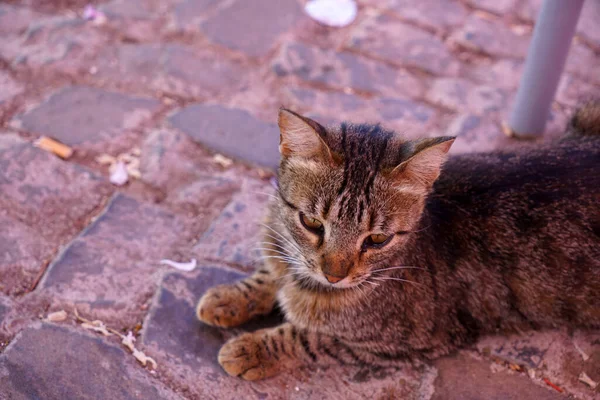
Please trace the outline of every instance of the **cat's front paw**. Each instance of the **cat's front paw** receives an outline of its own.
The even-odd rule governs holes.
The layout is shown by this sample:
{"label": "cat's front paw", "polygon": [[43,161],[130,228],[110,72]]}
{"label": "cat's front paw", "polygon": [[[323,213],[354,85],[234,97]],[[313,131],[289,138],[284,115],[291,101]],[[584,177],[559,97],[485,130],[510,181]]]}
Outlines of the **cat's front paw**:
{"label": "cat's front paw", "polygon": [[274,375],[278,373],[277,360],[273,357],[265,350],[261,340],[262,336],[258,333],[247,333],[230,340],[220,349],[218,356],[219,363],[228,374],[232,376],[240,377],[246,380],[260,380]]}
{"label": "cat's front paw", "polygon": [[199,320],[209,325],[226,328],[230,327],[234,327],[242,324],[250,319],[253,306],[233,285],[220,285],[210,289],[203,295],[198,304],[196,310],[197,316]]}

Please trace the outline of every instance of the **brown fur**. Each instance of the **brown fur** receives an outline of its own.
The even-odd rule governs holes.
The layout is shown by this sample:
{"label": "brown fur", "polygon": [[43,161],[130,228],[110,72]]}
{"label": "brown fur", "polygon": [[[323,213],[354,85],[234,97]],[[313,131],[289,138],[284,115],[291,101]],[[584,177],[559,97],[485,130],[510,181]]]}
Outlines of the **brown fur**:
{"label": "brown fur", "polygon": [[[280,113],[282,163],[280,167],[278,199],[270,205],[265,236],[265,263],[254,275],[233,285],[217,286],[204,295],[198,306],[198,318],[206,323],[224,327],[236,326],[257,315],[267,314],[278,301],[288,322],[278,327],[245,334],[225,343],[219,354],[219,362],[229,374],[252,380],[271,376],[283,370],[308,363],[331,364],[391,365],[410,357],[437,357],[472,342],[483,333],[563,326],[589,328],[600,328],[600,138],[594,137],[600,126],[600,107],[593,104],[577,113],[569,127],[573,136],[558,143],[519,153],[500,152],[451,157],[439,175],[453,138],[438,138],[409,142],[378,126],[342,124],[341,128],[328,130],[317,123],[284,109]],[[323,222],[320,231],[303,225],[300,213]],[[370,234],[384,234],[391,239],[380,248],[369,241]],[[329,283],[324,274],[336,277],[336,284]]]}

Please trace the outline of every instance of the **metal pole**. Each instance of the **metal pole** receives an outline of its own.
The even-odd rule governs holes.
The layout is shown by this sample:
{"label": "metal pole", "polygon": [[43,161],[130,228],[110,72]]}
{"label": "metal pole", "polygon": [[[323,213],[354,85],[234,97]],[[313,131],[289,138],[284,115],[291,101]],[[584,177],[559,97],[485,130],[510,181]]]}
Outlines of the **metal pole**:
{"label": "metal pole", "polygon": [[531,136],[543,134],[545,126],[566,60],[584,0],[545,0],[541,11],[536,22],[532,40],[530,44],[523,73],[509,124],[513,134],[520,136]]}

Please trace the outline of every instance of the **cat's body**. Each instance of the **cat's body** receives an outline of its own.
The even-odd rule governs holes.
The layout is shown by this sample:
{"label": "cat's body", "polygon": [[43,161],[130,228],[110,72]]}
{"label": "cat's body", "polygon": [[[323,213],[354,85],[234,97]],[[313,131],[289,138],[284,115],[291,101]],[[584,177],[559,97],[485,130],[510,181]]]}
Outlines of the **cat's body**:
{"label": "cat's body", "polygon": [[481,333],[562,326],[600,328],[600,136],[578,136],[522,153],[473,154],[449,158],[439,179],[438,174],[452,139],[441,138],[409,143],[397,139],[394,134],[372,126],[343,126],[337,131],[328,131],[311,121],[292,113],[283,115],[279,199],[270,205],[265,236],[265,265],[249,278],[234,285],[216,287],[205,295],[198,306],[199,319],[217,326],[233,326],[271,310],[277,299],[289,322],[280,327],[243,335],[225,344],[218,358],[227,372],[248,379],[258,379],[306,362],[387,365],[414,356],[436,357],[475,340]]}

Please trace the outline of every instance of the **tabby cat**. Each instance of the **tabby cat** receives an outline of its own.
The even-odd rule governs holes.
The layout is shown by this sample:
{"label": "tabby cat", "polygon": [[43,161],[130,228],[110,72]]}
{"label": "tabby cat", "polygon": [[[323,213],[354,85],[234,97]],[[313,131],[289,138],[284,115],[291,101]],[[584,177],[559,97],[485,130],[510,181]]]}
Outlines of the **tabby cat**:
{"label": "tabby cat", "polygon": [[390,366],[408,358],[434,358],[475,341],[481,334],[563,326],[600,329],[600,104],[581,109],[571,121],[568,137],[559,142],[520,152],[499,152],[446,157],[455,138],[441,137],[410,141],[378,125],[346,124],[328,130],[313,120],[281,108],[279,115],[281,161],[277,197],[270,205],[264,237],[266,262],[251,276],[233,284],[213,287],[201,298],[196,314],[202,322],[219,327],[235,327],[254,317],[270,313],[277,302],[288,321],[279,326],[237,336],[222,346],[217,359],[228,374],[248,380],[260,379],[306,364],[346,364]]}

